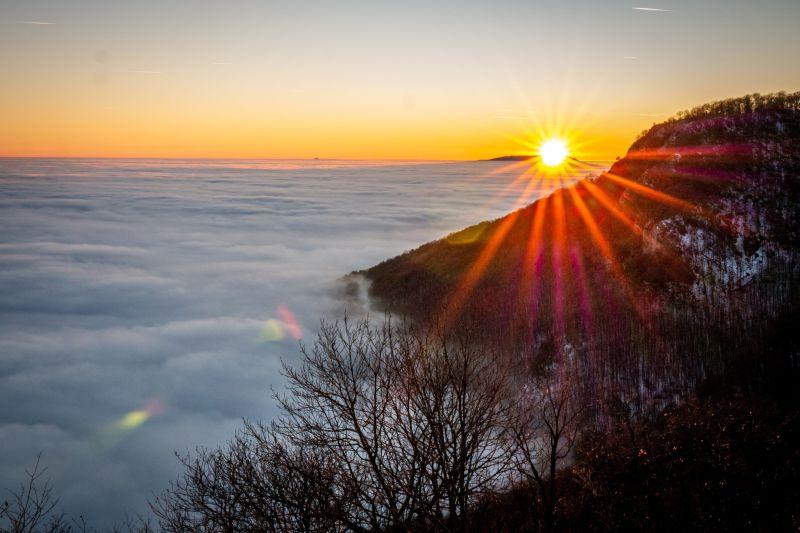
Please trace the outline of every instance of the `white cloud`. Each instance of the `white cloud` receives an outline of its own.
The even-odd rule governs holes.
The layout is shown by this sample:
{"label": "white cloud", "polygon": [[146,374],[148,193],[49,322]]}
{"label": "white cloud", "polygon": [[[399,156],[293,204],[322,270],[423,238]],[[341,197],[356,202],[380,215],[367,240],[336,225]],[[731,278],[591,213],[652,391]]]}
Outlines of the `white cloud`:
{"label": "white cloud", "polygon": [[[298,353],[297,341],[287,334],[269,343],[260,335],[267,319],[281,319],[277,306],[287,306],[307,336],[317,328],[320,317],[340,315],[345,306],[333,289],[338,278],[479,220],[497,217],[513,206],[516,194],[499,195],[517,174],[501,174],[485,180],[486,164],[407,165],[385,166],[328,162],[304,163],[142,161],[18,161],[0,161],[0,390],[0,437],[5,453],[0,456],[0,488],[18,483],[22,470],[41,450],[67,512],[87,514],[101,529],[125,511],[146,511],[146,498],[165,487],[180,469],[171,452],[224,442],[243,417],[269,419],[276,412],[270,389],[281,387],[280,360],[294,361]],[[156,399],[164,404],[165,410],[116,439],[98,438],[109,425]]]}

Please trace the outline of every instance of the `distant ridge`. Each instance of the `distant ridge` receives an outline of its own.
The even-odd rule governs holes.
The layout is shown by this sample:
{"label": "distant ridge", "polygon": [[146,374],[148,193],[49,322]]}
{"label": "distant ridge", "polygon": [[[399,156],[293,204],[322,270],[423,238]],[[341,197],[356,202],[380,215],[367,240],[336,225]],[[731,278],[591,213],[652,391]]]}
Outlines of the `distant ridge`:
{"label": "distant ridge", "polygon": [[534,155],[505,155],[507,156],[502,156],[494,158],[488,159],[483,159],[478,161],[484,162],[499,161],[525,161],[533,159],[539,157]]}
{"label": "distant ridge", "polygon": [[[480,162],[491,162],[496,161],[500,162],[505,161],[525,161],[537,159],[541,157],[537,155],[507,155],[494,158],[478,160]],[[571,156],[569,156],[566,158],[572,161],[580,162],[580,160]]]}

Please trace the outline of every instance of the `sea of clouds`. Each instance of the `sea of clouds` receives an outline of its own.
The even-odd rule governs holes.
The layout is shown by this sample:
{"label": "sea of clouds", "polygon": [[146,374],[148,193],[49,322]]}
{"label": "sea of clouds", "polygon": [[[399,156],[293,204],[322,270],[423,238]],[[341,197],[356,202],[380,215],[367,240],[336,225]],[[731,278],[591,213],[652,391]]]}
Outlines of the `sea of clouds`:
{"label": "sea of clouds", "polygon": [[[242,418],[268,420],[277,412],[271,395],[282,387],[280,364],[297,360],[300,342],[312,342],[320,319],[341,317],[348,305],[337,290],[338,278],[478,221],[498,217],[516,206],[529,180],[516,180],[520,168],[501,169],[509,163],[466,163],[412,164],[312,161],[4,160],[0,162],[0,487],[15,487],[40,453],[66,513],[83,515],[96,526],[105,527],[125,515],[147,512],[147,500],[181,472],[174,453],[223,443],[241,424]],[[559,184],[548,179],[531,190],[529,202]]]}

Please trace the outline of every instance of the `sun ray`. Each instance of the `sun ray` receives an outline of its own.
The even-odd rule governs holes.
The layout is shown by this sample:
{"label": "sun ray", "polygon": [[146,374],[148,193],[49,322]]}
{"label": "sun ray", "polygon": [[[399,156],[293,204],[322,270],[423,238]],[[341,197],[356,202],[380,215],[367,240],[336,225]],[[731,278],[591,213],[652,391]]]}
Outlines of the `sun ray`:
{"label": "sun ray", "polygon": [[676,176],[697,182],[708,183],[728,183],[735,182],[741,179],[741,176],[731,171],[727,171],[723,169],[682,165],[674,166],[674,172]]}
{"label": "sun ray", "polygon": [[485,272],[500,246],[518,218],[520,211],[515,211],[503,219],[488,239],[484,247],[465,275],[463,281],[450,297],[446,303],[442,319],[442,326],[447,327],[456,319],[466,301]]}
{"label": "sun ray", "polygon": [[690,157],[698,157],[707,156],[720,157],[724,156],[728,160],[733,157],[738,156],[748,156],[752,154],[753,146],[745,143],[731,144],[702,145],[688,146],[672,146],[647,149],[638,149],[629,151],[625,157],[629,160],[669,160]]}
{"label": "sun ray", "polygon": [[584,264],[582,250],[579,246],[573,246],[571,250],[570,258],[572,262],[574,272],[579,285],[579,307],[581,314],[581,325],[587,338],[591,339],[593,335],[594,324],[591,293]]}
{"label": "sun ray", "polygon": [[508,233],[517,221],[521,213],[521,208],[528,200],[538,184],[541,180],[531,179],[515,203],[514,211],[501,220],[498,226],[488,239],[478,257],[464,276],[463,280],[448,300],[442,318],[442,326],[447,326],[454,321],[488,267]]}
{"label": "sun ray", "polygon": [[588,207],[581,197],[577,187],[570,187],[569,190],[571,197],[581,219],[607,263],[610,273],[615,279],[628,301],[641,317],[645,316],[644,311],[638,306],[639,302],[635,295],[634,291],[627,279],[617,258],[610,244],[600,229],[599,225],[592,215]]}
{"label": "sun ray", "polygon": [[521,167],[528,167],[531,163],[528,160],[516,161],[493,170],[489,172],[481,177],[488,177],[500,174],[510,173],[511,171]]}
{"label": "sun ray", "polygon": [[610,245],[603,235],[597,223],[594,219],[585,203],[576,189],[576,187],[569,187],[568,190],[578,213],[596,244],[606,260],[614,266],[616,262]]}
{"label": "sun ray", "polygon": [[526,187],[527,189],[531,180],[536,176],[534,166],[529,166],[498,192],[489,197],[480,207],[481,209],[485,209],[491,206],[501,199],[505,197],[522,183],[524,182],[528,176],[531,176]]}
{"label": "sun ray", "polygon": [[599,187],[589,180],[585,180],[579,183],[604,207],[634,233],[641,236],[643,232],[636,222],[620,208],[618,203],[613,199]]}
{"label": "sun ray", "polygon": [[609,172],[601,176],[610,180],[616,183],[634,191],[650,199],[677,209],[683,211],[695,214],[700,213],[700,208],[690,203],[670,195],[614,174]]}
{"label": "sun ray", "polygon": [[[575,246],[572,251],[571,258],[578,285],[579,293],[580,324],[584,337],[590,341],[586,343],[584,355],[584,364],[588,366],[588,373],[593,374],[596,361],[595,351],[596,328],[595,311],[596,299],[592,297],[592,289],[588,280],[589,276],[584,262],[583,251],[579,246]],[[590,379],[588,384],[594,394],[595,383]],[[574,364],[578,364],[577,360]]]}
{"label": "sun ray", "polygon": [[555,331],[558,343],[563,342],[565,333],[564,312],[564,302],[565,272],[563,262],[566,245],[566,222],[564,200],[564,189],[560,188],[552,194],[554,209],[554,234],[551,258],[553,273],[553,289],[554,321]]}
{"label": "sun ray", "polygon": [[[529,139],[523,138],[516,135],[505,132],[499,133],[505,138],[510,141],[519,145],[521,149],[525,149],[532,156],[535,148],[534,143]],[[544,135],[538,135],[537,133],[536,138],[544,138]]]}
{"label": "sun ray", "polygon": [[545,135],[542,129],[542,121],[534,109],[529,100],[526,93],[522,89],[513,73],[510,73],[512,78],[511,83],[528,116],[531,127],[535,129],[535,133],[541,137]]}

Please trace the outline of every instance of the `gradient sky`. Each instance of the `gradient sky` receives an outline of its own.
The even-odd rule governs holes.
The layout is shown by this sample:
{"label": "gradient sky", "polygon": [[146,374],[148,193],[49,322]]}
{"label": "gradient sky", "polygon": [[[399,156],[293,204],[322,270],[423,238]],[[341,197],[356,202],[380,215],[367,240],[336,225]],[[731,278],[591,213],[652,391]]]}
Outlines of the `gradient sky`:
{"label": "gradient sky", "polygon": [[0,156],[75,156],[420,159],[471,159],[518,152],[523,148],[512,138],[529,137],[539,124],[565,131],[580,147],[583,158],[606,159],[622,154],[637,133],[672,113],[714,99],[750,93],[800,89],[800,1],[586,1],[349,1],[197,1],[0,0]]}

